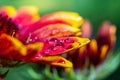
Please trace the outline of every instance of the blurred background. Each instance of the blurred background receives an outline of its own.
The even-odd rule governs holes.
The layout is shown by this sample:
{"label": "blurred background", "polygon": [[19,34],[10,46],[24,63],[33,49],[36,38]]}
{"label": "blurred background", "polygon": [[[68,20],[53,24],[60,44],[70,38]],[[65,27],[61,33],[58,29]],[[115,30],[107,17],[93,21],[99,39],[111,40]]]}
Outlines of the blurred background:
{"label": "blurred background", "polygon": [[[117,26],[117,43],[115,47],[115,50],[119,50],[120,46],[119,47],[120,43],[120,30],[119,32],[120,28],[120,0],[0,0],[0,7],[5,6],[14,6],[16,9],[22,6],[27,6],[32,5],[38,7],[40,16],[53,12],[60,11],[70,11],[79,13],[83,18],[89,20],[91,22],[93,29],[93,36],[92,34],[93,38],[96,34],[94,34],[98,31],[97,30],[102,23],[107,20],[108,21],[109,21],[113,24]],[[113,73],[106,78],[104,79],[107,80],[120,80],[120,65],[118,69],[113,72],[115,73]]]}

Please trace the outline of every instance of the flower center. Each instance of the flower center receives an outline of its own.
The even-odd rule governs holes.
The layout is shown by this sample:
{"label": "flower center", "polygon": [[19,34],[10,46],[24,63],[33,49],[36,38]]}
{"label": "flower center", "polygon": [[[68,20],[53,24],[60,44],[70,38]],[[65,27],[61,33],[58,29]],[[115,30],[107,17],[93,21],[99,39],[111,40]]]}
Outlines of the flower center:
{"label": "flower center", "polygon": [[17,33],[18,29],[17,25],[13,22],[11,18],[10,18],[6,15],[4,14],[0,14],[0,34],[4,33],[8,34],[12,36],[16,36],[16,31]]}

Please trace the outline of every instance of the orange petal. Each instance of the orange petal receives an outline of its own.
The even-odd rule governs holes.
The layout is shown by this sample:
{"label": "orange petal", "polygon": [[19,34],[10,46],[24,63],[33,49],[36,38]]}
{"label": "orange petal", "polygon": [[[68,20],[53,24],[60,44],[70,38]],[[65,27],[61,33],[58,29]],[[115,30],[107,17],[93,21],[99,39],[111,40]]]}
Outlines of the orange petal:
{"label": "orange petal", "polygon": [[0,35],[0,58],[4,58],[2,59],[6,58],[5,59],[15,60],[22,56],[25,56],[27,51],[25,46],[19,41],[16,39],[5,34],[1,34],[3,35]]}
{"label": "orange petal", "polygon": [[[27,50],[28,50],[28,54],[31,53],[31,51],[35,50],[35,51],[37,51],[37,52],[40,51],[42,48],[43,47],[43,43],[38,42],[39,43],[29,44],[25,46],[27,47]],[[30,52],[29,52],[30,51]]]}
{"label": "orange petal", "polygon": [[93,64],[95,66],[97,66],[99,63],[100,52],[97,41],[94,39],[92,40],[91,41],[89,45],[88,43],[88,47],[87,50],[88,48],[87,55],[88,53],[89,62]]}
{"label": "orange petal", "polygon": [[100,60],[102,61],[106,58],[108,51],[108,45],[104,45],[101,47]]}
{"label": "orange petal", "polygon": [[83,18],[80,16],[79,15],[79,14],[72,12],[57,12],[55,13],[49,14],[42,17],[40,21],[41,25],[42,26],[50,24],[62,23],[70,25],[74,27],[80,27],[83,22]]}
{"label": "orange petal", "polygon": [[80,30],[76,28],[74,28],[68,25],[64,24],[50,24],[52,25],[48,25],[39,29],[35,31],[31,34],[31,39],[35,39],[37,37],[39,39],[51,37],[55,37],[53,38],[57,37],[55,38],[60,37],[64,37],[76,35],[79,33],[79,36],[81,34]]}
{"label": "orange petal", "polygon": [[39,43],[30,44],[26,45],[27,49],[27,53],[26,56],[24,56],[23,60],[26,62],[28,62],[30,59],[31,58],[35,56],[38,52],[42,50],[43,44],[44,43],[37,42]]}
{"label": "orange petal", "polygon": [[98,56],[99,52],[98,54],[98,46],[97,41],[93,39],[93,41],[92,39],[89,45],[89,53],[91,53],[91,55],[96,56]]}

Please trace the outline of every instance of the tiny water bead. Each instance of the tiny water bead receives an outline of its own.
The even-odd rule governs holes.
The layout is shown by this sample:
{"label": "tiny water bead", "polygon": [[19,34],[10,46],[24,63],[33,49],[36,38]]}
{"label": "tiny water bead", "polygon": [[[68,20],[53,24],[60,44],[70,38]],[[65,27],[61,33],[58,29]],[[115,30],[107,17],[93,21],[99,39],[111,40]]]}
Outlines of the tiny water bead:
{"label": "tiny water bead", "polygon": [[64,44],[60,42],[57,38],[52,38],[48,41],[49,43],[50,44],[54,46],[54,47],[59,46],[64,46]]}
{"label": "tiny water bead", "polygon": [[51,55],[62,54],[60,53],[66,51],[66,50],[71,48],[71,46],[76,40],[72,38],[64,37],[66,38],[50,38],[47,40],[45,42],[42,52],[39,53],[42,53],[44,55]]}
{"label": "tiny water bead", "polygon": [[65,64],[65,61],[61,59],[56,62],[59,63]]}
{"label": "tiny water bead", "polygon": [[62,38],[50,38],[43,40],[39,41],[44,43],[44,45],[41,51],[40,52],[39,51],[37,55],[36,53],[36,56],[37,58],[47,56],[53,55],[57,55],[65,53],[65,51],[66,51],[72,48],[73,46],[71,45],[75,43],[76,40],[77,42],[76,38],[66,37]]}

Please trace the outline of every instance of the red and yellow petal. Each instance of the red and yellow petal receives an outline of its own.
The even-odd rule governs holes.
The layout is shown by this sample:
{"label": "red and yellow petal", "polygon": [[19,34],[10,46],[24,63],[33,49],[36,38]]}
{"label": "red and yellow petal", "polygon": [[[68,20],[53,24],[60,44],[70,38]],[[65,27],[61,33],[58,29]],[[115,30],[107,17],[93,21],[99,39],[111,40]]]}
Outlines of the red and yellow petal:
{"label": "red and yellow petal", "polygon": [[[76,36],[77,34],[77,36],[81,34],[80,29],[74,28],[68,25],[64,24],[50,24],[52,25],[48,25],[39,29],[38,29],[35,31],[31,33],[30,39],[32,39],[32,41],[28,41],[28,42],[32,42],[33,40],[33,42],[40,39],[49,38],[56,38],[63,37]],[[23,35],[25,36],[21,36],[21,37],[24,42],[27,41],[28,37],[29,39],[28,35]]]}
{"label": "red and yellow petal", "polygon": [[37,58],[33,58],[32,61],[37,63],[41,63],[45,64],[46,63],[54,66],[65,67],[72,67],[72,63],[64,58],[60,56],[45,56],[47,57]]}
{"label": "red and yellow petal", "polygon": [[76,41],[72,44],[71,45],[72,47],[67,50],[63,51],[65,52],[63,53],[68,52],[72,50],[77,49],[89,43],[91,41],[87,38],[83,38],[75,37],[71,37],[76,39]]}
{"label": "red and yellow petal", "polygon": [[29,61],[30,58],[34,56],[34,55],[38,53],[38,51],[40,51],[42,49],[43,45],[43,43],[36,43],[27,45],[23,45],[20,41],[8,35],[4,34],[3,34],[1,35],[0,36],[0,59],[12,60],[12,61],[16,60],[14,61],[22,61],[26,62]]}
{"label": "red and yellow petal", "polygon": [[42,27],[43,26],[50,24],[55,24],[60,23],[67,24],[73,27],[80,27],[83,22],[83,18],[76,13],[72,12],[54,12],[56,13],[49,14],[42,17],[40,21]]}
{"label": "red and yellow petal", "polygon": [[26,48],[21,42],[14,38],[8,35],[4,34],[0,35],[0,58],[3,58],[13,60],[17,59],[18,57],[25,56],[27,52]]}
{"label": "red and yellow petal", "polygon": [[32,33],[32,35],[35,35],[37,37],[44,38],[53,37],[57,37],[55,38],[60,37],[65,37],[73,35],[76,35],[77,33],[81,34],[80,30],[76,28],[74,28],[68,25],[64,24],[50,24],[52,25],[48,25],[39,29]]}
{"label": "red and yellow petal", "polygon": [[[72,30],[73,29],[73,31],[75,31],[79,29],[74,29],[72,28],[70,29],[70,27],[76,27],[80,27],[83,22],[83,21],[82,17],[77,14],[78,13],[70,12],[58,12],[50,14],[49,14],[42,17],[39,21],[32,24],[28,25],[25,26],[20,33],[19,39],[23,41],[24,42],[27,40],[25,39],[32,35],[33,32],[38,33],[39,32],[41,31],[38,31],[42,29],[39,28],[45,27],[49,27],[50,30],[50,25],[52,27],[53,25],[55,29],[55,25],[58,30],[59,27],[60,26],[63,28],[62,25],[65,26],[63,27],[67,27],[68,24],[68,28],[65,28],[66,29],[64,30],[69,29],[71,32]],[[66,35],[70,34],[69,35],[73,34],[70,32],[67,34],[68,33],[64,33],[56,34],[58,37],[62,35],[66,36]],[[51,32],[54,34],[58,31],[53,31],[55,32]],[[79,33],[75,35],[79,35],[82,33]],[[45,34],[41,35],[44,37]],[[45,32],[47,29],[44,30]],[[58,24],[62,24],[61,25],[59,25]],[[41,32],[42,32],[44,31],[42,30]],[[58,25],[58,28],[57,26],[57,25]]]}
{"label": "red and yellow petal", "polygon": [[[55,38],[62,37],[77,36],[81,35],[81,33],[80,29],[71,27],[70,25],[64,24],[50,24],[52,25],[47,25],[36,30],[30,33],[28,32],[30,31],[23,31],[25,32],[21,34],[19,38],[21,39],[19,40],[22,40],[25,44],[26,40],[28,44],[28,42],[33,42],[40,39],[46,38],[50,38],[54,37]],[[29,38],[33,40],[32,41],[28,41]]]}
{"label": "red and yellow petal", "polygon": [[38,57],[36,56],[40,57],[53,55],[57,55],[62,54],[67,52],[78,48],[88,43],[89,43],[89,39],[85,38],[73,37],[63,37],[61,38],[50,38],[46,40],[46,39],[43,41],[41,41],[45,43],[44,44],[43,49],[35,56]]}
{"label": "red and yellow petal", "polygon": [[41,42],[37,43],[31,44],[26,45],[27,50],[27,54],[24,56],[22,60],[26,62],[29,62],[30,59],[35,56],[38,52],[42,50],[43,44],[44,43],[39,43]]}
{"label": "red and yellow petal", "polygon": [[92,39],[88,46],[89,48],[89,52],[91,56],[93,56],[97,57],[99,55],[98,51],[99,53],[98,45],[97,41],[94,39]]}
{"label": "red and yellow petal", "polygon": [[104,45],[108,45],[109,48],[108,51],[112,48],[113,48],[114,44],[115,46],[116,38],[116,34],[115,36],[116,32],[116,26],[113,25],[108,22],[104,22],[101,27],[98,33],[97,40],[99,49],[100,48]]}

